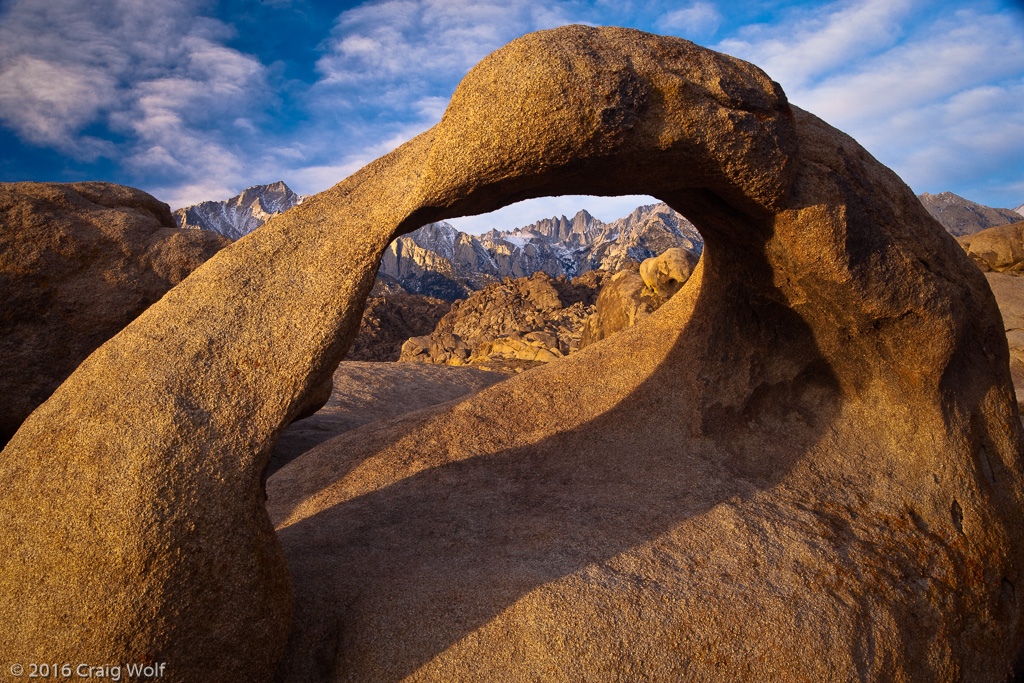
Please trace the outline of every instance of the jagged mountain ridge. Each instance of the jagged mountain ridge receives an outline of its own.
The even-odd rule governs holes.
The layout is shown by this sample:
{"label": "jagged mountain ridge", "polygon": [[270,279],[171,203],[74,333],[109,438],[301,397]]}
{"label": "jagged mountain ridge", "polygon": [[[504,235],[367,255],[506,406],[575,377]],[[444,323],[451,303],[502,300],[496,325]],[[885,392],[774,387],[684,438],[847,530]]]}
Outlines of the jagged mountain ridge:
{"label": "jagged mountain ridge", "polygon": [[257,185],[248,188],[238,195],[224,201],[206,201],[199,204],[181,208],[173,212],[174,218],[180,228],[212,230],[233,239],[237,239],[248,234],[265,223],[272,216],[285,211],[301,203],[307,197],[294,193],[282,180],[268,185]]}
{"label": "jagged mountain ridge", "polygon": [[[695,228],[687,220],[663,203],[638,207],[629,215],[607,224],[581,209],[571,220],[565,216],[543,219],[530,225],[504,231],[494,229],[478,236],[461,232],[447,222],[432,223],[394,241],[384,255],[379,273],[396,279],[410,292],[428,295],[453,301],[507,277],[521,278],[542,270],[554,277],[563,276],[571,278],[595,269],[618,270],[631,261],[642,261],[671,247],[681,247],[700,253],[704,244]],[[223,202],[210,201],[176,210],[173,215],[180,227],[207,229],[237,239],[253,231],[274,215],[301,203],[304,198],[290,190],[284,182],[254,186]]]}
{"label": "jagged mountain ridge", "polygon": [[700,254],[704,243],[692,224],[665,204],[640,206],[629,215],[607,224],[582,210],[571,219],[564,216],[544,219],[530,225],[506,231],[492,230],[477,236],[461,232],[445,222],[428,225],[393,242],[383,257],[380,272],[397,279],[410,291],[453,300],[467,295],[505,277],[521,278],[542,270],[553,277],[564,276],[572,278],[594,269],[619,270],[632,261],[642,261],[671,247],[681,247]]}
{"label": "jagged mountain ridge", "polygon": [[926,192],[918,196],[930,214],[944,226],[952,235],[957,237],[976,233],[988,228],[1020,221],[1020,214],[1015,210],[989,207],[966,199],[951,192],[944,192],[932,195]]}

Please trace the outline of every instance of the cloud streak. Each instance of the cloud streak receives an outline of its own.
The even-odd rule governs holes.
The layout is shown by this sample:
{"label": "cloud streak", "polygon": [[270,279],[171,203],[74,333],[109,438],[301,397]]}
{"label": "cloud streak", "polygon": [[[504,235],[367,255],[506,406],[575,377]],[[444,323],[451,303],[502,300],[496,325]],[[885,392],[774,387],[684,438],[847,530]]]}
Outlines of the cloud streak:
{"label": "cloud streak", "polygon": [[[382,0],[366,2],[331,16],[302,0],[245,4],[240,0],[7,0],[0,12],[0,126],[28,146],[22,160],[6,163],[5,169],[32,168],[31,149],[57,150],[76,177],[90,177],[88,169],[113,169],[101,178],[141,187],[176,205],[229,196],[248,185],[283,179],[303,193],[319,191],[438,122],[459,80],[485,55],[524,33],[571,23],[622,25],[699,40],[720,39],[711,47],[754,62],[782,84],[791,100],[854,136],[919,192],[951,189],[983,203],[1019,205],[1024,153],[1019,107],[1024,79],[1024,13],[1001,0],[839,0],[826,4],[787,0],[766,4],[740,1],[596,0]],[[289,26],[272,40],[258,40],[254,28]],[[297,45],[304,46],[283,56],[279,51]]]}
{"label": "cloud streak", "polygon": [[233,30],[221,21],[198,15],[200,4],[186,0],[115,0],[103,4],[81,0],[15,0],[6,11],[0,24],[0,121],[27,142],[60,150],[73,158],[90,162],[101,156],[114,159],[137,178],[176,178],[187,186],[212,187],[206,179],[220,179],[211,185],[218,189],[243,177],[246,163],[232,150],[230,137],[219,125],[223,118],[259,109],[261,100],[272,97],[265,80],[265,68],[258,60],[223,46]]}
{"label": "cloud streak", "polygon": [[1024,41],[1019,14],[1012,11],[984,13],[970,8],[935,14],[923,3],[866,1],[859,3],[835,3],[791,26],[755,27],[742,31],[743,39],[726,39],[716,47],[759,64],[785,88],[790,100],[853,136],[882,161],[898,172],[916,191],[938,192],[957,186],[964,193],[980,196],[996,192],[1006,172],[1024,175],[1024,124],[1019,113],[1024,60]]}

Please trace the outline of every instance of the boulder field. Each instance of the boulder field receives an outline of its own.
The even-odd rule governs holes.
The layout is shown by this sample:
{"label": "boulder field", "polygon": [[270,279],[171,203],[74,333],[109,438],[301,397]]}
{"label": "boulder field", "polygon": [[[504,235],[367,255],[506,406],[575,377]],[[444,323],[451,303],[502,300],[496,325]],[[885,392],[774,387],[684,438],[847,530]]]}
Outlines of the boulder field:
{"label": "boulder field", "polygon": [[[1020,649],[1024,560],[1021,430],[998,309],[984,277],[902,181],[849,137],[788,103],[780,87],[755,66],[681,40],[626,29],[572,26],[526,35],[485,58],[462,80],[440,124],[221,251],[90,356],[20,428],[0,459],[0,649],[7,661],[166,661],[167,681],[1004,680]],[[451,403],[354,429],[303,454],[265,482],[262,476],[278,435],[332,374],[356,332],[381,256],[394,237],[431,222],[549,194],[651,194],[689,218],[705,238],[704,255],[681,291],[654,313],[616,336]]]}

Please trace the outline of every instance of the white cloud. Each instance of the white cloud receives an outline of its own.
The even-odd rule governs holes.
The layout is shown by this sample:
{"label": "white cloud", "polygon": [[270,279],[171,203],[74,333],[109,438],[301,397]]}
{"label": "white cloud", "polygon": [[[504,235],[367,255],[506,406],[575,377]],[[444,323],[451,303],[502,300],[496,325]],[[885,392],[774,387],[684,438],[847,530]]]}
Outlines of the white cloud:
{"label": "white cloud", "polygon": [[713,4],[703,1],[698,1],[686,7],[667,12],[659,17],[657,24],[661,30],[674,32],[684,37],[713,35],[722,21],[722,16]]}
{"label": "white cloud", "polygon": [[742,39],[725,40],[716,47],[756,63],[782,84],[790,100],[853,136],[881,161],[892,168],[917,192],[960,188],[962,194],[977,188],[977,201],[983,201],[1008,183],[999,179],[1015,168],[1024,173],[1024,125],[1019,106],[1024,100],[1021,66],[1024,62],[1024,40],[1018,15],[1010,12],[984,14],[974,10],[932,12],[923,3],[863,1],[831,4],[791,25],[760,26],[741,30]]}
{"label": "white cloud", "polygon": [[716,49],[755,63],[787,89],[800,87],[817,77],[843,67],[852,61],[893,45],[902,33],[901,21],[911,9],[912,0],[859,0],[837,2],[815,9],[792,24],[752,25],[741,29],[738,37],[721,41]]}
{"label": "white cloud", "polygon": [[150,190],[151,194],[169,205],[172,211],[182,207],[189,206],[210,200],[222,200],[238,194],[239,190],[213,180],[205,182],[159,187]]}
{"label": "white cloud", "polygon": [[[0,30],[0,121],[27,142],[53,148],[88,161],[100,155],[118,159],[130,169],[162,175],[175,171],[193,181],[203,177],[223,179],[241,171],[239,161],[226,149],[219,123],[243,119],[248,111],[260,108],[268,95],[263,64],[222,44],[233,32],[224,23],[197,15],[201,5],[193,0],[113,0],[101,4],[84,0],[15,0],[4,12]],[[82,134],[94,125],[111,139],[124,138],[117,143]]]}
{"label": "white cloud", "polygon": [[453,0],[388,0],[384,2],[370,3],[345,11],[337,18],[325,55],[316,63],[324,83],[343,84],[370,84],[378,90],[388,90],[395,81],[457,81],[485,55],[524,33],[571,23],[558,3],[541,5],[530,0],[487,1]]}
{"label": "white cloud", "polygon": [[112,98],[116,87],[115,81],[106,74],[75,65],[64,66],[59,63],[24,54],[5,60],[0,76],[0,120],[7,126],[18,131],[26,141],[39,145],[51,146],[84,159],[92,159],[107,149],[96,138],[79,138],[78,132],[91,122]]}

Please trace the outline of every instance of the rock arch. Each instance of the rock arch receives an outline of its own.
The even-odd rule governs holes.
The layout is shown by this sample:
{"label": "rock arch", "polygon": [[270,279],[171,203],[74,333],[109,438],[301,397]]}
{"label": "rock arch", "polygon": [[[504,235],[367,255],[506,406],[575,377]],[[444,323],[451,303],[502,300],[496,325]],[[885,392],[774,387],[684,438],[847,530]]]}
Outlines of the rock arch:
{"label": "rock arch", "polygon": [[[568,656],[583,673],[711,676],[722,667],[748,677],[832,674],[994,678],[1004,674],[1021,639],[1021,442],[1002,329],[985,281],[900,180],[848,137],[787,103],[781,89],[756,67],[683,41],[624,29],[573,26],[524,36],[484,59],[462,82],[440,124],[219,253],[88,359],[18,431],[0,462],[0,621],[0,651],[13,660],[166,661],[173,680],[268,680],[283,657],[281,677],[358,675],[379,667],[387,681],[417,672],[440,679],[489,673],[570,675]],[[297,623],[288,644],[292,599],[284,557],[264,507],[261,475],[276,436],[328,376],[351,342],[381,254],[393,238],[432,220],[487,211],[528,197],[557,194],[653,194],[689,217],[706,237],[705,257],[679,297],[615,344],[607,342],[439,413],[359,432],[345,460],[277,474],[268,492],[298,582],[300,614],[346,597],[334,572],[306,551],[354,510],[347,500],[422,504],[450,475],[480,485],[492,463],[509,483],[525,462],[561,475],[556,455],[587,443],[586,476],[587,503],[643,531],[594,529],[597,557],[580,552],[539,579],[428,636],[399,629],[405,654],[389,665],[367,649],[373,628],[339,642],[342,614],[333,608],[316,624]],[[647,473],[637,480],[681,483],[651,502],[655,515],[633,517],[600,483]],[[618,458],[640,426],[647,428],[650,460]],[[587,607],[575,612],[557,596],[592,596]],[[796,604],[825,635],[802,633]],[[533,408],[528,430],[515,423],[526,400]],[[745,637],[757,622],[771,652]],[[508,641],[473,638],[499,629]],[[376,516],[380,505],[355,510]]]}

